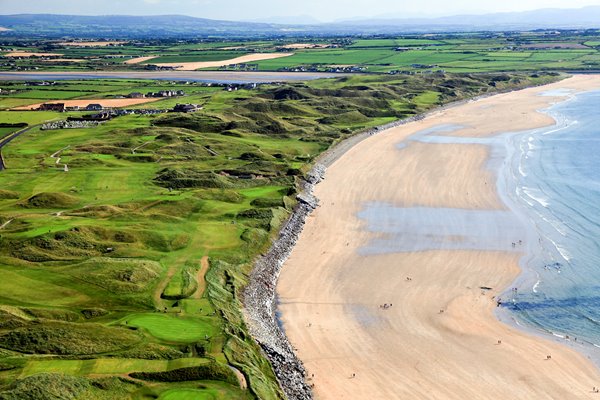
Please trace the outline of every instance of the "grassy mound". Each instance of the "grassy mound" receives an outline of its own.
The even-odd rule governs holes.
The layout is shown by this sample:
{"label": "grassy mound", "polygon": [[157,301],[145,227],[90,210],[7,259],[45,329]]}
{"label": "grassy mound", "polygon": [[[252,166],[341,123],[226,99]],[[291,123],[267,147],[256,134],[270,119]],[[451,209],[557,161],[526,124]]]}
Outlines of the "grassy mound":
{"label": "grassy mound", "polygon": [[198,283],[195,276],[196,272],[194,268],[188,266],[182,269],[173,276],[161,294],[161,299],[178,300],[186,298],[192,295],[198,287]]}
{"label": "grassy mound", "polygon": [[18,199],[19,197],[19,193],[14,191],[0,189],[0,200],[9,199]]}
{"label": "grassy mound", "polygon": [[162,372],[136,372],[129,374],[132,378],[150,381],[167,382],[179,382],[203,380],[217,380],[227,382],[235,385],[238,383],[237,379],[232,370],[228,367],[214,362],[194,367],[176,369]]}
{"label": "grassy mound", "polygon": [[34,354],[80,355],[85,355],[118,351],[132,346],[141,340],[140,334],[130,330],[90,323],[86,324],[52,322],[41,324],[32,324],[14,329],[0,334],[0,347],[23,353]]}
{"label": "grassy mound", "polygon": [[101,287],[115,293],[123,293],[140,292],[146,290],[160,275],[162,268],[159,263],[147,260],[123,259],[119,259],[100,257],[90,259],[78,264],[71,266],[67,269],[67,273],[79,279]]}
{"label": "grassy mound", "polygon": [[68,208],[73,206],[79,202],[79,201],[76,197],[63,193],[42,192],[34,195],[24,201],[21,205],[26,208],[55,209]]}
{"label": "grassy mound", "polygon": [[86,379],[60,374],[49,374],[45,373],[28,377],[24,379],[18,380],[10,385],[5,391],[0,392],[0,400],[67,400],[76,399],[82,394],[91,388],[90,382]]}

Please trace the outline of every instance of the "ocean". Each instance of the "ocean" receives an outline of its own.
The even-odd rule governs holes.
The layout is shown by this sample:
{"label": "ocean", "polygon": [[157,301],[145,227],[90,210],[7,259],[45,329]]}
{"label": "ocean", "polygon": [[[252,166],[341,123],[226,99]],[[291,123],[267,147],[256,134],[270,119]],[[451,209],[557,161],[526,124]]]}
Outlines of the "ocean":
{"label": "ocean", "polygon": [[566,99],[545,111],[558,121],[554,126],[508,136],[507,140],[509,156],[498,183],[509,205],[525,222],[528,254],[522,261],[523,274],[503,296],[503,307],[511,312],[517,323],[551,334],[562,340],[568,340],[574,344],[600,347],[600,90],[571,96],[562,92]]}
{"label": "ocean", "polygon": [[498,316],[503,321],[516,324],[530,331],[554,336],[556,340],[592,350],[589,354],[600,364],[600,91],[573,95],[566,91],[552,91],[544,95],[561,96],[562,100],[545,111],[556,119],[556,125],[524,132],[510,132],[490,138],[469,138],[452,136],[452,132],[464,128],[459,125],[439,125],[416,133],[395,147],[402,152],[409,142],[483,144],[491,147],[487,168],[498,173],[498,192],[509,210],[473,210],[421,207],[401,207],[391,204],[376,202],[365,204],[358,216],[366,223],[366,229],[379,235],[358,250],[363,255],[445,249],[459,249],[518,252],[526,254],[521,260],[522,274],[500,297],[502,306],[498,310]]}

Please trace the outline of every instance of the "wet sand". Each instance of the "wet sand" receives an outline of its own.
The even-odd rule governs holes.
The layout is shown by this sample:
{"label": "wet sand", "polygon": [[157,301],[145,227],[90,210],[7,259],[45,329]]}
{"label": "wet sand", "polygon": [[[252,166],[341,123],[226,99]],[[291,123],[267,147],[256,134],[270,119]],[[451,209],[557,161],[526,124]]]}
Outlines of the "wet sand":
{"label": "wet sand", "polygon": [[[600,87],[600,76],[577,76],[555,84],[490,97],[436,112],[421,120],[374,135],[357,144],[331,166],[314,192],[322,204],[308,219],[297,245],[283,268],[278,286],[281,317],[286,333],[306,367],[317,399],[574,399],[597,398],[591,387],[600,387],[600,372],[585,356],[548,339],[530,335],[498,321],[494,315],[497,297],[520,273],[519,262],[527,243],[513,247],[511,243],[520,240],[519,229],[511,228],[511,216],[501,225],[492,216],[512,215],[497,191],[497,170],[491,162],[492,152],[483,139],[505,132],[518,131],[555,124],[552,118],[537,111],[565,97],[539,96],[542,92],[563,88],[581,91]],[[406,139],[418,132],[449,123],[456,129],[434,135],[467,138],[460,143],[429,143]],[[407,215],[429,215],[426,226],[401,224],[403,238],[393,236],[395,227],[385,224],[399,209]],[[377,206],[385,228],[373,229],[373,217],[364,212]],[[378,247],[381,241],[390,244],[390,237],[402,245],[395,248]],[[470,245],[470,238],[493,237],[493,247],[485,239]],[[453,209],[446,218],[435,218],[440,209]]]}

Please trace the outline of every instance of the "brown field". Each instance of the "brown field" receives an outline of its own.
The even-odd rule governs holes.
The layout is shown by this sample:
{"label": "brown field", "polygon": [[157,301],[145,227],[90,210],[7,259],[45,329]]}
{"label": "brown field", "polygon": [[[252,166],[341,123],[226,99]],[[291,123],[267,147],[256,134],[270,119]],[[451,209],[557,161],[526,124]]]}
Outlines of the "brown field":
{"label": "brown field", "polygon": [[39,53],[35,52],[17,51],[13,51],[15,52],[11,52],[4,54],[4,56],[9,57],[46,57],[59,56],[63,56],[63,54],[57,53]]}
{"label": "brown field", "polygon": [[91,42],[61,42],[57,44],[64,46],[85,47],[103,47],[111,45],[118,45],[127,43],[129,42],[119,41],[95,41]]}
{"label": "brown field", "polygon": [[143,56],[145,57],[140,57],[129,59],[124,62],[126,64],[136,64],[151,60],[156,58],[159,56]]}
{"label": "brown field", "polygon": [[255,53],[253,54],[249,54],[231,59],[219,61],[198,62],[176,63],[158,63],[155,65],[175,67],[178,70],[187,71],[191,71],[203,68],[212,68],[241,63],[251,63],[256,61],[272,59],[284,57],[293,55],[295,53]]}
{"label": "brown field", "polygon": [[84,107],[90,104],[100,104],[106,108],[116,108],[147,103],[162,100],[159,98],[143,98],[141,99],[89,99],[67,100],[49,100],[44,102],[13,108],[13,110],[33,110],[39,108],[41,104],[54,103],[64,103],[66,107],[71,107],[75,106]]}

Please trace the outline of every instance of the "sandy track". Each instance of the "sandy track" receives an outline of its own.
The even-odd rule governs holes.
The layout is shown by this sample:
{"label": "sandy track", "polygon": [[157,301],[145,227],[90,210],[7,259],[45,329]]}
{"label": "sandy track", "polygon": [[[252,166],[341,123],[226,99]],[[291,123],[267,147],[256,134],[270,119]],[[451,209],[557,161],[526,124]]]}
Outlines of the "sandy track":
{"label": "sandy track", "polygon": [[[512,282],[519,272],[518,261],[522,254],[511,249],[510,242],[516,240],[513,229],[499,232],[499,240],[507,247],[501,251],[479,250],[432,250],[371,255],[358,254],[358,250],[378,235],[367,232],[362,221],[356,215],[368,202],[383,201],[398,207],[445,207],[466,210],[505,210],[495,190],[495,177],[487,168],[488,147],[480,144],[428,144],[410,141],[401,151],[396,145],[417,131],[441,124],[469,125],[451,135],[481,137],[504,131],[514,131],[552,124],[552,119],[535,111],[559,99],[536,96],[543,91],[559,88],[587,89],[600,86],[600,77],[580,76],[555,84],[487,98],[438,112],[421,121],[398,127],[368,138],[351,149],[328,169],[325,180],[317,186],[315,193],[322,205],[309,217],[299,241],[283,269],[278,287],[285,330],[312,378],[318,399],[570,399],[597,398],[590,389],[600,386],[600,373],[583,355],[549,340],[533,337],[499,322],[492,313],[496,306],[493,298]],[[453,230],[440,221],[436,233],[443,236]],[[487,234],[493,227],[482,226],[474,235]],[[388,309],[379,308],[383,303],[394,304]],[[493,289],[481,291],[481,285]]]}
{"label": "sandy track", "polygon": [[42,103],[39,103],[13,108],[13,110],[33,110],[37,108],[42,104],[53,103],[64,103],[66,107],[71,107],[75,106],[84,107],[90,104],[100,104],[106,108],[116,108],[147,103],[161,100],[161,98],[143,98],[139,99],[89,99],[67,100],[48,100]]}
{"label": "sandy track", "polygon": [[293,55],[295,53],[253,53],[231,59],[219,61],[195,62],[173,63],[156,63],[156,65],[163,66],[177,67],[176,70],[187,71],[191,71],[203,68],[214,68],[233,64],[248,63],[264,60],[274,59]]}

